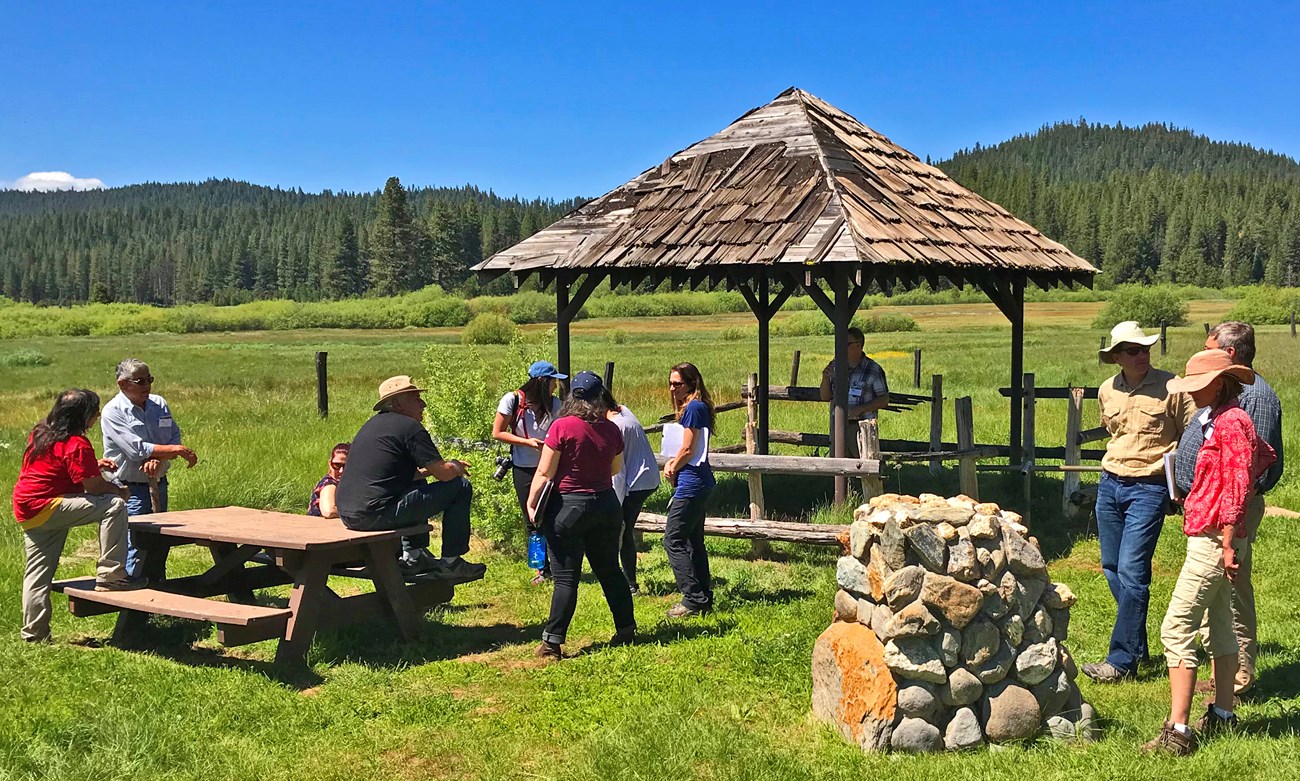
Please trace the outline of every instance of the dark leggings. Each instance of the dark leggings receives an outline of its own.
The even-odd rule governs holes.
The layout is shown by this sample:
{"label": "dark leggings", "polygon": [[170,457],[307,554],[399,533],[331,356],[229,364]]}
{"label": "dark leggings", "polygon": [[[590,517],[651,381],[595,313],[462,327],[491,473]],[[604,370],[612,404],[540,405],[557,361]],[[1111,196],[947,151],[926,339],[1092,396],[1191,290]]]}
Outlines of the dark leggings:
{"label": "dark leggings", "polygon": [[[527,467],[513,466],[511,470],[512,480],[520,510],[526,526],[528,516],[527,505],[532,481],[536,472],[536,467]],[[548,556],[548,561],[540,572],[548,578],[552,575]]]}
{"label": "dark leggings", "polygon": [[554,583],[550,614],[543,632],[543,641],[563,645],[577,604],[577,592],[584,554],[598,580],[614,619],[615,630],[634,629],[635,621],[631,593],[617,561],[621,526],[619,504],[615,491],[608,489],[594,494],[561,494],[548,505],[543,528],[548,545],[548,555],[553,569]]}
{"label": "dark leggings", "polygon": [[712,607],[713,595],[710,568],[705,542],[704,528],[705,510],[710,491],[706,490],[703,494],[691,497],[674,496],[670,502],[663,539],[663,543],[679,590],[682,594],[682,605],[695,610],[706,610]]}
{"label": "dark leggings", "polygon": [[655,489],[632,491],[627,493],[622,505],[623,529],[620,550],[620,557],[622,569],[630,587],[635,588],[637,584],[637,556],[635,523],[646,500],[654,493]]}

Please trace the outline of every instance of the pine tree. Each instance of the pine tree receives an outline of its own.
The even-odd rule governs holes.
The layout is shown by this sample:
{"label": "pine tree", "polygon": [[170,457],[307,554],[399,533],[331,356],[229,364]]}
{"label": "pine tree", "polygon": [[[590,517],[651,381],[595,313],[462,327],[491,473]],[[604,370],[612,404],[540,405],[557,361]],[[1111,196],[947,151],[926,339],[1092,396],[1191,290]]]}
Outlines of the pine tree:
{"label": "pine tree", "polygon": [[322,274],[322,287],[327,297],[335,299],[364,294],[366,290],[365,270],[363,265],[355,226],[350,217],[344,215],[341,220],[337,249],[332,257],[328,261]]}
{"label": "pine tree", "polygon": [[417,237],[406,193],[397,177],[389,177],[380,198],[377,218],[371,226],[370,239],[370,275],[372,292],[382,296],[390,296],[416,289]]}

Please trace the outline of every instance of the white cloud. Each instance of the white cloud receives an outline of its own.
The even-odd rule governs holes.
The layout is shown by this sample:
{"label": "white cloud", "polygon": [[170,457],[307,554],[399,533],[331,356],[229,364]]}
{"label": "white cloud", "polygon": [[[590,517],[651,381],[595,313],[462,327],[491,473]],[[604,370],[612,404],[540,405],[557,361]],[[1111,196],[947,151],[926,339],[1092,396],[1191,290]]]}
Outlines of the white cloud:
{"label": "white cloud", "polygon": [[0,189],[9,189],[29,192],[33,191],[46,192],[68,190],[80,191],[102,189],[106,186],[99,178],[85,178],[75,177],[68,172],[58,171],[47,172],[32,172],[11,182],[0,181]]}

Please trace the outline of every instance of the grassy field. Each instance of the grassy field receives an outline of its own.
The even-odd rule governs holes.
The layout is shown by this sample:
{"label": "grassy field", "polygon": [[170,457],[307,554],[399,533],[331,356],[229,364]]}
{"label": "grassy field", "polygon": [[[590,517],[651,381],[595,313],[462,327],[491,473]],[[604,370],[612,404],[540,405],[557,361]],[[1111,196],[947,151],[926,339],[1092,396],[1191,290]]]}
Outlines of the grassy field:
{"label": "grassy field", "polygon": [[[662,612],[674,602],[672,575],[658,545],[645,553],[637,617],[647,642],[628,648],[604,648],[613,627],[595,584],[584,585],[564,663],[540,667],[531,656],[546,615],[550,591],[530,587],[524,562],[478,541],[473,555],[491,566],[486,580],[460,589],[453,604],[430,614],[419,641],[407,643],[379,624],[321,635],[311,653],[314,680],[286,684],[270,676],[271,642],[224,650],[210,631],[180,622],[163,626],[157,651],[144,654],[100,647],[112,629],[112,616],[74,620],[56,596],[53,647],[29,648],[17,640],[22,547],[5,503],[0,538],[0,779],[230,778],[711,779],[1012,778],[1259,778],[1291,774],[1300,755],[1300,619],[1286,585],[1300,576],[1289,520],[1267,521],[1256,554],[1262,644],[1260,694],[1241,709],[1246,734],[1212,742],[1190,761],[1140,758],[1135,746],[1156,731],[1168,705],[1163,671],[1155,666],[1138,682],[1113,689],[1082,684],[1105,721],[1105,739],[1092,746],[1031,745],[1026,748],[927,758],[865,757],[810,717],[808,668],[812,642],[828,622],[835,588],[832,552],[778,546],[778,560],[747,562],[743,542],[712,541],[719,610],[695,623],[667,623]],[[200,459],[198,468],[173,472],[174,509],[235,504],[300,512],[334,441],[348,439],[366,418],[378,381],[395,373],[422,374],[437,395],[439,360],[462,351],[455,331],[410,329],[25,339],[11,348],[39,351],[49,363],[24,360],[0,373],[0,475],[7,488],[16,472],[25,434],[61,388],[77,384],[110,393],[112,366],[125,355],[145,357]],[[753,325],[743,314],[698,319],[587,320],[576,324],[575,369],[616,361],[617,394],[645,420],[667,411],[666,367],[685,359],[699,364],[720,400],[734,400],[755,359],[752,341],[721,342],[723,328]],[[921,324],[921,332],[870,335],[868,345],[901,391],[910,389],[912,349],[923,348],[926,374],[943,373],[947,395],[974,397],[977,440],[998,442],[1008,434],[1006,406],[995,390],[1007,381],[1009,329],[987,304],[905,309]],[[1097,563],[1097,542],[1067,530],[1059,517],[1059,481],[1045,476],[1035,484],[1034,527],[1052,558],[1051,573],[1078,592],[1069,645],[1081,661],[1104,655],[1113,608]],[[1108,374],[1095,364],[1097,331],[1087,326],[1099,304],[1046,303],[1029,306],[1027,364],[1040,385],[1095,384]],[[1277,327],[1262,333],[1258,365],[1291,410],[1300,409],[1295,343]],[[773,378],[787,377],[792,350],[803,351],[803,381],[810,384],[831,354],[830,339],[781,337],[773,345]],[[1183,539],[1172,519],[1159,545],[1151,622],[1153,639],[1182,557]],[[776,513],[807,516],[829,494],[830,483],[772,481],[767,492]],[[1222,317],[1230,302],[1192,301],[1192,327],[1173,330],[1167,368],[1177,369],[1202,342],[1201,322]],[[911,467],[889,473],[889,490],[956,492],[956,475]],[[816,432],[826,425],[822,405],[777,404],[772,425]],[[70,538],[61,574],[92,572],[96,545],[89,530]],[[883,419],[885,437],[926,438],[930,412],[925,408]],[[331,417],[316,417],[312,355],[330,351]],[[1039,443],[1058,445],[1064,433],[1065,406],[1045,400],[1038,408]],[[1019,481],[981,475],[983,496],[1017,508]],[[710,513],[741,514],[745,483],[725,480]],[[1295,459],[1269,503],[1300,511]],[[722,415],[718,442],[738,441],[742,417]],[[1300,428],[1288,417],[1287,448],[1300,454]],[[183,551],[177,565],[200,572],[200,554]],[[817,520],[840,520],[844,515],[820,509]]]}

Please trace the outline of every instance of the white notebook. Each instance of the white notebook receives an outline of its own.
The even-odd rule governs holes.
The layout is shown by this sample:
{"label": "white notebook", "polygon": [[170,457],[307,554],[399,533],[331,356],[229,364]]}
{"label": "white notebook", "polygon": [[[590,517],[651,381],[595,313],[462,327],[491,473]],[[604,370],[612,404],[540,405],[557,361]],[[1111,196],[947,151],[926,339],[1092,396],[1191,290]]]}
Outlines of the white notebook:
{"label": "white notebook", "polygon": [[[677,423],[668,423],[663,426],[661,448],[661,455],[670,458],[676,456],[683,446],[685,428]],[[709,435],[709,429],[703,428],[696,430],[699,432],[693,444],[692,453],[687,462],[691,465],[698,466],[706,461],[708,451]]]}

